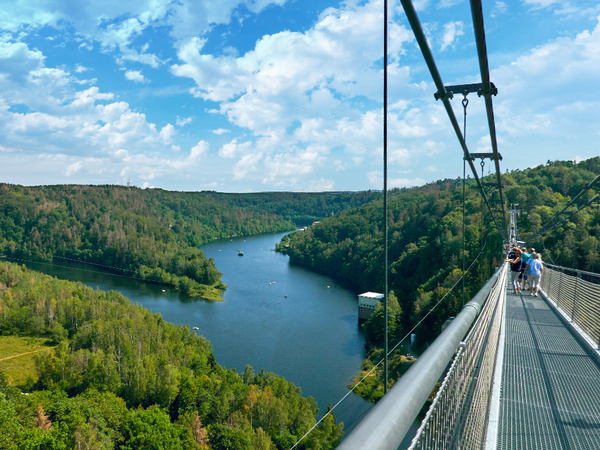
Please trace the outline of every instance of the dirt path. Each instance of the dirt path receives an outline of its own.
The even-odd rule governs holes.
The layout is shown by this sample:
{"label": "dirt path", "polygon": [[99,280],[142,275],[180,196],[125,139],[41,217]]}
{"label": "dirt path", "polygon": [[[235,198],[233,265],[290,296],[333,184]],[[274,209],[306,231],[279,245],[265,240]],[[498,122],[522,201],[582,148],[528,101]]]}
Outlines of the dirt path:
{"label": "dirt path", "polygon": [[0,362],[3,361],[10,359],[15,358],[26,355],[39,352],[42,351],[55,348],[56,346],[52,347],[47,347],[37,350],[19,354],[3,358],[0,359]]}

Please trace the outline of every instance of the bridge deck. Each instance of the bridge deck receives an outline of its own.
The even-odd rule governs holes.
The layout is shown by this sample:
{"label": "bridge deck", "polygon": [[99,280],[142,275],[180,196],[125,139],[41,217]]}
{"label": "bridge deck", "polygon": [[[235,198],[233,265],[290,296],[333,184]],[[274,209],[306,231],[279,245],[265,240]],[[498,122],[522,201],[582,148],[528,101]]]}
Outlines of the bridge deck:
{"label": "bridge deck", "polygon": [[541,297],[533,297],[526,293],[514,295],[510,289],[506,299],[504,354],[500,402],[500,412],[498,436],[498,449],[509,450],[600,449],[600,368],[596,362],[574,337]]}

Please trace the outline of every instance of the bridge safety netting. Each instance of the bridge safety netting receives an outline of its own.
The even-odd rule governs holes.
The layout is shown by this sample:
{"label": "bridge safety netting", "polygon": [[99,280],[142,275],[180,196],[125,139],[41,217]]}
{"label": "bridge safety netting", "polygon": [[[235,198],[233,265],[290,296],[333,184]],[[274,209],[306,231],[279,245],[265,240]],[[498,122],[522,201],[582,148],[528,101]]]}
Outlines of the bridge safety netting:
{"label": "bridge safety netting", "polygon": [[563,316],[573,323],[584,337],[593,343],[596,348],[600,350],[600,275],[589,272],[557,266],[545,263],[545,269],[541,281],[541,286],[547,296],[558,308]]}
{"label": "bridge safety netting", "polygon": [[457,448],[457,444],[461,442],[461,448],[480,448],[485,443],[490,404],[501,325],[504,302],[506,294],[507,264],[501,267],[501,273],[492,289],[478,318],[464,341],[460,345],[453,361],[411,445],[408,450],[429,449],[446,449]]}

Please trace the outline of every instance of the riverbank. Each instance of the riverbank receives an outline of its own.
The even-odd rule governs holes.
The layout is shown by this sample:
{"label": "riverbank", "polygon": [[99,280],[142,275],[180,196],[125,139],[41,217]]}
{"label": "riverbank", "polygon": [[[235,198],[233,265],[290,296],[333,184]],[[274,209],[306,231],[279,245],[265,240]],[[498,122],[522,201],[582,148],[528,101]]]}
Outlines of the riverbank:
{"label": "riverbank", "polygon": [[[41,437],[50,439],[56,448],[73,448],[92,427],[93,441],[109,447],[139,443],[144,447],[192,448],[203,447],[210,443],[211,448],[230,448],[226,442],[241,442],[239,448],[288,448],[316,424],[317,406],[313,398],[303,396],[293,384],[273,372],[255,371],[247,365],[242,376],[217,364],[209,341],[190,332],[189,326],[175,325],[113,291],[106,292],[76,283],[51,277],[15,264],[4,263],[0,275],[0,300],[4,313],[0,317],[0,335],[20,338],[52,336],[57,345],[53,352],[42,353],[35,361],[37,381],[21,384],[18,390],[8,384],[4,373],[0,373],[0,409],[2,413],[0,432],[14,448],[32,447],[31,433],[48,432]],[[331,450],[339,443],[343,428],[330,416],[307,437],[307,446]],[[17,353],[7,356],[12,361],[35,351]],[[22,420],[37,415],[39,421]]]}
{"label": "riverbank", "polygon": [[[61,262],[60,266],[45,264],[27,263],[28,267],[65,279],[81,282],[95,289],[119,291],[131,301],[162,315],[163,319],[173,323],[200,327],[197,333],[210,340],[216,360],[222,365],[242,373],[248,363],[258,371],[262,369],[280,374],[300,388],[304,396],[312,396],[317,402],[321,416],[329,403],[334,404],[348,392],[347,386],[359,371],[365,354],[363,337],[358,326],[356,312],[356,293],[330,278],[290,264],[288,257],[271,250],[285,233],[263,235],[217,240],[203,246],[202,250],[224,271],[222,281],[230,286],[224,293],[225,302],[198,302],[182,293],[162,286],[103,272],[88,272],[88,267],[75,263]],[[345,430],[349,430],[355,422],[372,404],[353,394],[336,409],[336,419],[346,424]],[[243,257],[237,256],[240,249],[245,253]]]}

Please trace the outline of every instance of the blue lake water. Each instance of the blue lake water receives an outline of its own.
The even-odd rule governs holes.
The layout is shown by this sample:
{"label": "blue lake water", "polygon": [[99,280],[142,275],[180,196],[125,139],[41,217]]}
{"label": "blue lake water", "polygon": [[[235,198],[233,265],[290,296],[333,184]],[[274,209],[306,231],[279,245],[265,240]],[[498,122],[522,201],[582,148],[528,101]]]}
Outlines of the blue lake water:
{"label": "blue lake water", "polygon": [[[358,373],[365,354],[364,340],[357,323],[357,293],[338,284],[332,279],[289,264],[289,257],[272,251],[285,233],[215,241],[201,247],[207,256],[214,258],[217,268],[223,273],[222,281],[229,286],[224,294],[224,302],[210,302],[193,300],[167,288],[97,271],[93,266],[56,261],[54,265],[28,263],[29,267],[62,278],[82,282],[94,288],[119,291],[132,301],[160,314],[169,322],[199,327],[198,333],[211,341],[217,362],[227,368],[233,367],[241,373],[248,363],[257,371],[263,369],[277,373],[301,388],[303,395],[315,397],[322,414],[330,401],[333,405],[348,392],[347,386]],[[350,430],[356,422],[373,405],[354,394],[350,395],[335,411],[336,420],[344,422],[346,431]],[[244,251],[244,256],[238,256],[238,250]]]}

